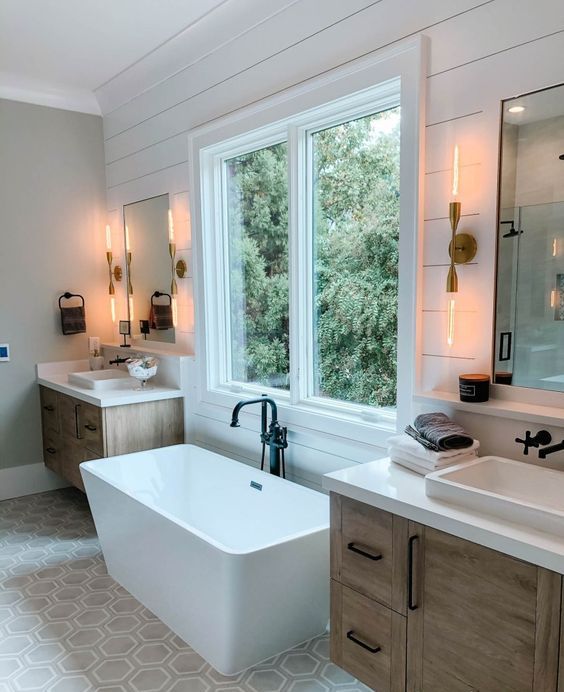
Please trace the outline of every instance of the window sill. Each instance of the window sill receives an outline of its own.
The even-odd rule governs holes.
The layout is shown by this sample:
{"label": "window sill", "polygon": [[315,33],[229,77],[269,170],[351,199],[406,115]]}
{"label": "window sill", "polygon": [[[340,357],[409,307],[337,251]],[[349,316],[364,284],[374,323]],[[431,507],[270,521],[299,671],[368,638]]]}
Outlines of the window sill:
{"label": "window sill", "polygon": [[[355,444],[359,443],[385,448],[387,439],[396,433],[396,417],[387,409],[381,412],[377,409],[372,412],[361,409],[349,411],[341,410],[326,403],[306,402],[291,404],[287,396],[279,396],[278,392],[252,391],[243,389],[237,392],[222,390],[216,390],[205,393],[194,412],[212,418],[223,421],[228,419],[231,411],[238,401],[247,398],[254,398],[266,393],[276,401],[281,422],[293,431],[312,432],[346,439]],[[260,407],[248,407],[241,411],[240,418],[243,427],[256,428],[256,421],[260,416]]]}

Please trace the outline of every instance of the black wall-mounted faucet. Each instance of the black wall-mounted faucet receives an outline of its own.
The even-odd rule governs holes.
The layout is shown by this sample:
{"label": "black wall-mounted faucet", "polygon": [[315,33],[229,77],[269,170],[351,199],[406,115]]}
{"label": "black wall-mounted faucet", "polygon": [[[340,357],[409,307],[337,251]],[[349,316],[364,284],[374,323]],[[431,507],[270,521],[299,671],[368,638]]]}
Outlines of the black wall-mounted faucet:
{"label": "black wall-mounted faucet", "polygon": [[[277,406],[275,402],[272,398],[263,395],[262,397],[254,399],[239,401],[233,410],[230,427],[239,427],[239,422],[238,417],[241,409],[245,406],[253,404],[261,404],[261,430],[260,437],[262,444],[261,471],[264,469],[265,453],[265,448],[268,444],[270,452],[269,458],[270,468],[270,473],[285,478],[285,467],[284,450],[288,447],[287,436],[287,428],[280,425],[277,416]],[[267,427],[267,408],[268,404],[271,408],[271,423]]]}
{"label": "black wall-mounted faucet", "polygon": [[115,359],[111,360],[109,360],[109,364],[111,365],[115,364],[117,365],[125,363],[129,360],[130,356],[123,358],[118,355]]}
{"label": "black wall-mounted faucet", "polygon": [[543,449],[539,450],[539,459],[545,459],[549,455],[556,452],[564,450],[564,439],[561,442],[551,446],[546,447]]}
{"label": "black wall-mounted faucet", "polygon": [[[515,442],[524,445],[523,454],[528,455],[530,447],[537,448],[548,445],[552,442],[552,436],[547,430],[540,430],[533,438],[530,431],[526,431],[525,439],[515,438]],[[543,452],[547,450],[539,450],[539,458],[544,458]]]}

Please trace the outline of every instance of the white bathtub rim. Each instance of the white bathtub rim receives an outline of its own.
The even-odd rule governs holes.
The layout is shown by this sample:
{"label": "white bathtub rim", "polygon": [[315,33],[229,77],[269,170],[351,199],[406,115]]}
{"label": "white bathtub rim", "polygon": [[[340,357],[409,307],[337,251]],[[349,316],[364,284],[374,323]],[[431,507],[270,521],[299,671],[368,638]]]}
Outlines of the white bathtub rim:
{"label": "white bathtub rim", "polygon": [[[88,473],[98,478],[141,505],[147,507],[183,529],[188,531],[204,542],[227,554],[235,556],[248,556],[311,535],[329,530],[329,520],[316,526],[289,534],[280,539],[268,542],[246,550],[238,550],[226,545],[204,532],[151,502],[140,499],[126,489],[123,485],[108,477],[97,468],[92,468],[93,463],[101,460],[95,460],[80,463],[81,474]],[[304,486],[298,486],[309,494],[326,496]],[[256,469],[255,472],[272,478],[271,474]],[[274,477],[281,482],[293,482],[283,478]]]}

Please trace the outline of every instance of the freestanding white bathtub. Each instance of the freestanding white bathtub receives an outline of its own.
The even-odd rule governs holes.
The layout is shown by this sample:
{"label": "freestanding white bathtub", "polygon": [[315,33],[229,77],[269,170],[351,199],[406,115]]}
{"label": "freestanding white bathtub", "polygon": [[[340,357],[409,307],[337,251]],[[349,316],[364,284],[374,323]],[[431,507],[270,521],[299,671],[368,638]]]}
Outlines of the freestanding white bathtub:
{"label": "freestanding white bathtub", "polygon": [[109,573],[223,675],[234,674],[325,631],[329,615],[329,509],[327,496],[192,445],[186,444],[81,463],[81,471]]}

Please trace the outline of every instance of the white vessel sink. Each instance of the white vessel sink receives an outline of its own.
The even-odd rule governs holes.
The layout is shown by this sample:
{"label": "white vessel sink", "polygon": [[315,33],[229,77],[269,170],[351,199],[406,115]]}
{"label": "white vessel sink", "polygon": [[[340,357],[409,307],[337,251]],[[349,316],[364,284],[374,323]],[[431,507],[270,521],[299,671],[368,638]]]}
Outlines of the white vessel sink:
{"label": "white vessel sink", "polygon": [[97,390],[130,389],[135,382],[134,378],[130,377],[128,373],[124,371],[116,369],[117,370],[108,370],[90,371],[71,373],[68,376],[69,383],[79,387]]}
{"label": "white vessel sink", "polygon": [[564,536],[564,473],[528,464],[499,457],[489,456],[428,474],[425,480],[427,496],[435,498],[479,512],[489,514],[511,522],[523,524],[529,527]]}

